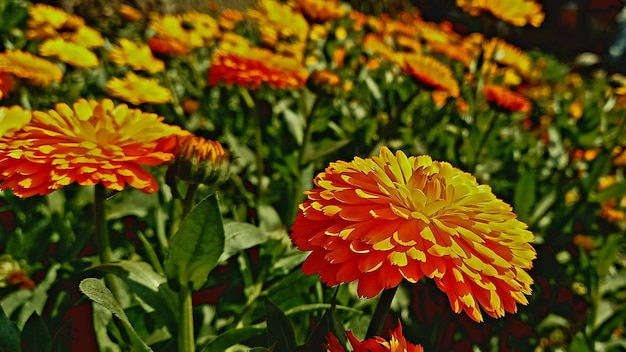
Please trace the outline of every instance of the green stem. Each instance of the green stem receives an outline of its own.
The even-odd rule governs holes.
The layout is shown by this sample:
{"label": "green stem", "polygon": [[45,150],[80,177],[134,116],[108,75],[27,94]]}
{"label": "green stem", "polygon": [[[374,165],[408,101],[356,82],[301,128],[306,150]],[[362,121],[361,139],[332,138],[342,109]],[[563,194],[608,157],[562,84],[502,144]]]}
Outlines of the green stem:
{"label": "green stem", "polygon": [[265,190],[263,184],[264,168],[263,151],[262,124],[260,108],[258,101],[257,94],[252,95],[252,104],[251,108],[254,116],[255,130],[255,144],[257,177],[258,187],[257,204],[260,205],[264,197]]}
{"label": "green stem", "polygon": [[311,142],[313,130],[313,115],[315,111],[321,102],[320,95],[317,95],[310,109],[306,115],[305,123],[306,123],[303,140],[298,158],[298,162],[299,170],[303,166],[305,161],[304,157],[309,146]]}
{"label": "green stem", "polygon": [[188,186],[182,206],[182,215],[181,219],[187,216],[195,204],[195,200],[197,192],[199,188],[200,184],[190,183]]}
{"label": "green stem", "polygon": [[[106,192],[106,188],[101,183],[95,184],[94,193],[94,204],[95,226],[95,236],[97,251],[101,265],[112,261],[112,252],[106,220],[105,206]],[[106,284],[118,302],[120,301],[120,289],[116,278],[110,274],[106,274],[104,278]]]}
{"label": "green stem", "polygon": [[188,284],[186,284],[181,286],[179,293],[179,318],[178,343],[178,352],[194,352],[195,350],[194,328],[193,319],[193,310],[191,290]]}
{"label": "green stem", "polygon": [[380,336],[384,324],[389,313],[391,304],[397,290],[397,286],[392,288],[384,290],[383,291],[378,302],[371,320],[366,334],[366,338],[371,338],[375,336]]}
{"label": "green stem", "polygon": [[[481,153],[485,146],[487,141],[491,134],[494,128],[496,122],[500,114],[494,112],[489,118],[486,130],[482,131],[481,138],[478,147],[474,153],[473,157],[472,162],[469,169],[471,173],[475,173],[475,169],[479,161]],[[480,134],[480,129],[478,126],[478,120],[477,123],[477,128]]]}

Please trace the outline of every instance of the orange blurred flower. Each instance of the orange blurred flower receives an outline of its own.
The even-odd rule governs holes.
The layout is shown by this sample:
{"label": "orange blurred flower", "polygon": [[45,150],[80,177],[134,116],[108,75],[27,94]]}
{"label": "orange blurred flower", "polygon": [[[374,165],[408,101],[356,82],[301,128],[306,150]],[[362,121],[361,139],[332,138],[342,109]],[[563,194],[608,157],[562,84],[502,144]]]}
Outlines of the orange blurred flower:
{"label": "orange blurred flower", "polygon": [[302,265],[304,274],[319,274],[322,281],[329,285],[358,281],[357,291],[360,296],[370,298],[375,296],[383,290],[397,286],[404,278],[413,284],[425,276],[434,279],[439,288],[446,293],[454,312],[465,311],[473,320],[482,321],[481,307],[489,316],[498,317],[517,311],[517,303],[528,304],[525,295],[531,294],[532,278],[524,271],[530,268],[537,253],[531,245],[534,237],[525,224],[517,219],[510,206],[495,196],[488,185],[479,185],[473,176],[455,168],[450,163],[434,161],[428,156],[408,157],[399,150],[395,155],[384,146],[379,155],[364,159],[356,157],[350,162],[338,161],[332,163],[314,179],[316,187],[306,193],[308,200],[301,204],[299,213],[292,228],[291,238],[299,250],[312,251]]}
{"label": "orange blurred flower", "polygon": [[544,20],[545,15],[540,4],[532,0],[456,0],[456,5],[474,16],[478,15],[483,12],[487,12],[492,14],[496,17],[515,26],[523,26],[530,24],[535,27],[539,27]]}
{"label": "orange blurred flower", "polygon": [[[350,330],[346,332],[349,342],[352,347],[352,351],[357,352],[422,352],[424,351],[421,345],[415,345],[407,341],[403,334],[401,322],[399,320],[397,328],[389,331],[390,341],[378,336],[362,341],[358,340]],[[331,333],[328,334],[326,347],[329,352],[346,352],[335,336]]]}
{"label": "orange blurred flower", "polygon": [[594,247],[594,243],[593,238],[590,237],[582,234],[578,234],[573,237],[573,243],[578,246],[579,246],[587,251],[591,251]]}
{"label": "orange blurred flower", "polygon": [[45,86],[49,85],[52,81],[59,82],[62,80],[63,74],[60,68],[52,62],[20,50],[11,50],[0,53],[0,72],[5,72],[21,78],[26,78],[31,82],[38,85]]}
{"label": "orange blurred flower", "polygon": [[114,77],[109,80],[106,85],[106,92],[110,95],[131,103],[137,105],[144,103],[153,103],[158,104],[170,102],[172,98],[170,90],[159,85],[158,80],[153,78],[145,78],[137,75],[130,70],[122,79]]}
{"label": "orange blurred flower", "polygon": [[218,21],[219,26],[222,31],[234,31],[236,24],[243,21],[244,17],[243,13],[237,10],[231,9],[224,9],[220,14]]}
{"label": "orange blurred flower", "polygon": [[532,65],[530,57],[523,51],[519,48],[499,38],[493,38],[483,44],[484,56],[486,59],[491,60],[500,64],[503,65],[515,68],[520,74],[527,76],[530,71]]}
{"label": "orange blurred flower", "polygon": [[92,68],[98,66],[99,62],[97,56],[87,48],[67,41],[61,38],[47,40],[40,45],[39,50],[39,54],[43,56],[49,56],[54,57],[61,61],[76,67],[87,68]]}
{"label": "orange blurred flower", "polygon": [[10,74],[3,72],[0,71],[0,100],[4,99],[9,93],[13,91],[14,87],[13,80]]}
{"label": "orange blurred flower", "polygon": [[245,39],[232,34],[228,39],[224,41],[213,57],[213,61],[208,73],[208,85],[214,86],[223,81],[227,84],[233,84],[257,90],[263,82],[274,88],[301,88],[305,83],[309,73],[299,61],[293,58],[275,54],[265,48],[251,47]]}
{"label": "orange blurred flower", "polygon": [[191,50],[185,44],[176,38],[171,38],[153,37],[148,40],[148,45],[153,53],[157,54],[170,55],[182,55],[187,53]]}
{"label": "orange blurred flower", "polygon": [[431,43],[429,45],[432,51],[438,53],[442,54],[451,59],[457,61],[461,62],[465,67],[469,67],[473,59],[471,54],[469,50],[465,47],[460,45],[454,44],[449,44]]}
{"label": "orange blurred flower", "polygon": [[404,70],[413,76],[421,83],[433,89],[446,91],[453,97],[458,97],[460,93],[458,82],[455,79],[450,68],[442,63],[431,57],[416,54],[412,55],[405,55]]}
{"label": "orange blurred flower", "polygon": [[339,2],[338,0],[296,0],[295,3],[298,8],[309,22],[310,23],[320,23],[336,19],[344,16],[346,12]]}
{"label": "orange blurred flower", "polygon": [[143,15],[141,11],[135,8],[125,4],[121,4],[119,8],[118,7],[118,12],[122,18],[123,18],[129,21],[137,21],[141,19],[142,19]]}
{"label": "orange blurred flower", "polygon": [[530,101],[520,94],[512,91],[506,87],[490,84],[485,84],[483,88],[483,92],[487,101],[502,109],[512,112],[516,112],[529,113],[531,109]]}
{"label": "orange blurred flower", "polygon": [[381,55],[383,59],[394,63],[402,67],[404,58],[402,54],[397,52],[392,48],[379,36],[373,33],[368,33],[363,40],[363,44],[365,48],[377,54]]}
{"label": "orange blurred flower", "polygon": [[151,73],[162,72],[164,69],[164,64],[161,60],[154,58],[150,49],[146,44],[137,44],[130,40],[122,37],[118,45],[113,45],[112,49],[109,54],[110,57],[113,62],[118,65],[128,65],[134,70],[144,70]]}
{"label": "orange blurred flower", "polygon": [[176,126],[172,126],[162,123],[163,118],[153,113],[145,113],[137,109],[129,109],[126,104],[116,105],[108,98],[100,102],[81,99],[71,106],[60,102],[53,110],[33,112],[31,122],[14,132],[0,138],[0,190],[12,189],[15,195],[22,197],[46,194],[75,182],[85,186],[100,183],[109,189],[122,190],[127,184],[149,194],[158,190],[158,182],[139,165],[158,165],[173,159],[172,149],[176,146],[176,136],[189,134]]}
{"label": "orange blurred flower", "polygon": [[[612,198],[602,203],[600,211],[600,216],[610,222],[618,224],[623,227],[626,227],[626,195],[619,198]],[[601,191],[609,187],[622,182],[626,182],[622,179],[618,180],[617,176],[613,174],[601,177],[598,183],[597,190]]]}

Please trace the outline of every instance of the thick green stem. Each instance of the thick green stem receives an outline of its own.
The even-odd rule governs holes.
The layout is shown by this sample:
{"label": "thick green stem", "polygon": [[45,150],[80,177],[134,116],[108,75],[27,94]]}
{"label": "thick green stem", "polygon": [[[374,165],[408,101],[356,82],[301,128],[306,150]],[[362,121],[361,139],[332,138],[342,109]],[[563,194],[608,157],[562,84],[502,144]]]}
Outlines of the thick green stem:
{"label": "thick green stem", "polygon": [[188,186],[182,206],[182,215],[181,219],[187,216],[191,210],[195,205],[195,200],[198,189],[200,185],[201,184],[190,183]]}
{"label": "thick green stem", "polygon": [[[95,232],[96,245],[99,258],[101,264],[112,262],[112,251],[109,238],[108,227],[106,221],[105,203],[106,195],[106,189],[101,183],[95,184],[94,197]],[[108,273],[104,278],[106,284],[111,291],[118,302],[120,301],[120,291],[118,283],[115,277]]]}
{"label": "thick green stem", "polygon": [[192,293],[188,284],[182,286],[179,292],[179,319],[178,342],[178,352],[195,352],[195,346],[193,316]]}
{"label": "thick green stem", "polygon": [[397,290],[397,286],[392,288],[384,290],[383,291],[378,302],[371,320],[366,334],[366,338],[371,338],[375,336],[380,336],[383,327],[388,315],[394,297]]}

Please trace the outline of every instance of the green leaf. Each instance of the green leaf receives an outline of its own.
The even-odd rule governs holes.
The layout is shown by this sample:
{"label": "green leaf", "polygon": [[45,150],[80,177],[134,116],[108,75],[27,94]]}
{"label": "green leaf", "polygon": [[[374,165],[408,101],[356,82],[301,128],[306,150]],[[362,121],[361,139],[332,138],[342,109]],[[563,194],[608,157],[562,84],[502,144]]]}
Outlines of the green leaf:
{"label": "green leaf", "polygon": [[334,336],[338,339],[339,343],[345,348],[347,341],[347,336],[342,323],[338,316],[337,316],[335,307],[333,304],[325,313],[320,320],[317,326],[308,340],[307,344],[311,350],[322,350],[322,346],[326,341],[328,334],[332,332]]}
{"label": "green leaf", "polygon": [[621,182],[617,183],[610,186],[597,193],[592,193],[590,197],[591,200],[600,203],[604,202],[610,199],[619,199],[626,194],[626,180]]}
{"label": "green leaf", "polygon": [[143,342],[134,329],[123,309],[116,300],[113,295],[101,280],[93,278],[88,278],[81,281],[79,285],[80,290],[93,301],[103,306],[113,313],[113,315],[120,319],[122,324],[129,336],[132,346],[138,351],[152,351],[152,349]]}
{"label": "green leaf", "polygon": [[529,220],[530,216],[530,212],[535,203],[535,178],[533,173],[529,172],[524,172],[515,187],[514,200],[514,210],[520,220],[525,221]]}
{"label": "green leaf", "polygon": [[0,351],[5,352],[20,352],[22,351],[21,347],[20,334],[17,324],[9,319],[2,308],[0,308]]}
{"label": "green leaf", "polygon": [[28,318],[21,334],[21,341],[24,352],[43,352],[50,351],[52,346],[51,343],[51,335],[43,319],[35,312]]}
{"label": "green leaf", "polygon": [[594,351],[590,348],[581,335],[577,335],[573,340],[569,347],[568,352],[591,352]]}
{"label": "green leaf", "polygon": [[298,145],[302,144],[304,137],[304,131],[306,122],[304,116],[293,111],[287,108],[283,111],[283,115],[287,124],[288,129],[297,141]]}
{"label": "green leaf", "polygon": [[620,249],[619,243],[622,237],[623,236],[614,234],[608,237],[603,245],[600,250],[598,257],[597,271],[599,279],[607,275],[611,266],[615,261],[615,259]]}
{"label": "green leaf", "polygon": [[295,333],[290,321],[281,309],[265,298],[265,307],[267,319],[267,327],[270,345],[275,345],[274,352],[291,352],[296,346]]}
{"label": "green leaf", "polygon": [[611,338],[613,334],[619,327],[623,325],[626,320],[626,308],[623,308],[611,316],[607,319],[594,331],[593,338],[594,341],[607,341]]}
{"label": "green leaf", "polygon": [[244,250],[266,242],[269,238],[269,234],[258,227],[248,223],[242,222],[229,222],[224,224],[225,239],[224,250],[219,258],[218,262],[224,262],[232,256]]}
{"label": "green leaf", "polygon": [[218,336],[203,347],[200,351],[203,352],[224,351],[228,348],[243,341],[262,334],[266,329],[266,324],[260,324],[229,330]]}
{"label": "green leaf", "polygon": [[183,285],[189,285],[193,291],[200,289],[207,280],[209,274],[217,264],[218,260],[224,249],[224,230],[217,197],[213,194],[204,199],[196,205],[182,222],[180,228],[172,238],[170,244],[170,251],[165,266],[166,275],[171,287],[177,289],[176,284]]}

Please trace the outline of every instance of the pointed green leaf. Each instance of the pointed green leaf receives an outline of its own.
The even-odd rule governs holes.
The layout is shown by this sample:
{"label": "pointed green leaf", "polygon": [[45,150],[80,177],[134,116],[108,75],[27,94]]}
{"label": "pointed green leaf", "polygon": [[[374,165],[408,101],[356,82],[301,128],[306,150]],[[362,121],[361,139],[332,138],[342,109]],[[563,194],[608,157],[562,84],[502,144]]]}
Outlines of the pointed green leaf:
{"label": "pointed green leaf", "polygon": [[526,172],[522,174],[515,187],[514,200],[514,210],[518,217],[522,221],[528,221],[530,217],[531,208],[535,205],[535,177],[533,173],[529,172]]}
{"label": "pointed green leaf", "polygon": [[43,352],[51,350],[51,335],[43,319],[35,312],[33,312],[26,322],[21,335],[21,339],[23,350],[25,352]]}
{"label": "pointed green leaf", "polygon": [[225,242],[224,250],[219,258],[219,262],[224,262],[234,255],[244,250],[266,242],[269,237],[268,232],[264,231],[260,228],[251,224],[243,222],[233,222],[235,221],[224,224]]}
{"label": "pointed green leaf", "polygon": [[291,352],[296,346],[295,333],[290,321],[282,310],[267,299],[265,299],[265,307],[267,319],[268,333],[270,345],[275,345],[274,352]]}
{"label": "pointed green leaf", "polygon": [[179,229],[171,239],[169,256],[165,264],[166,276],[171,285],[189,285],[194,291],[200,289],[207,279],[210,272],[217,264],[218,260],[224,249],[224,228],[217,198],[215,194],[204,199],[194,207],[182,223]]}
{"label": "pointed green leaf", "polygon": [[138,351],[152,351],[152,349],[143,342],[134,329],[123,309],[116,300],[110,290],[105,285],[102,280],[92,278],[88,278],[81,281],[79,285],[80,290],[90,299],[106,308],[113,313],[113,315],[119,318],[130,338],[132,346]]}
{"label": "pointed green leaf", "polygon": [[12,321],[5,315],[4,311],[0,306],[0,351],[5,352],[20,352],[23,350],[21,349],[20,332],[16,323]]}

